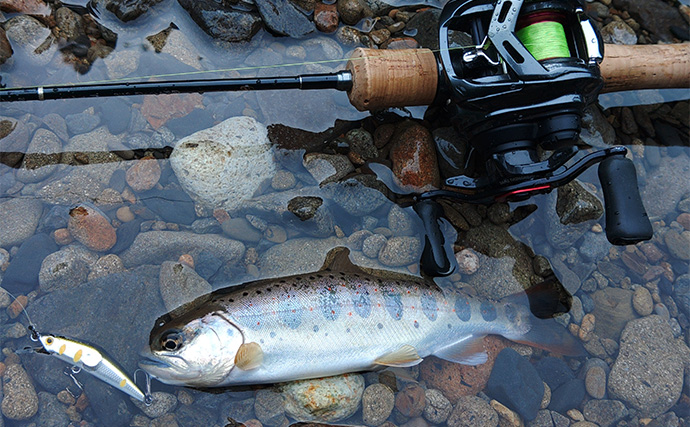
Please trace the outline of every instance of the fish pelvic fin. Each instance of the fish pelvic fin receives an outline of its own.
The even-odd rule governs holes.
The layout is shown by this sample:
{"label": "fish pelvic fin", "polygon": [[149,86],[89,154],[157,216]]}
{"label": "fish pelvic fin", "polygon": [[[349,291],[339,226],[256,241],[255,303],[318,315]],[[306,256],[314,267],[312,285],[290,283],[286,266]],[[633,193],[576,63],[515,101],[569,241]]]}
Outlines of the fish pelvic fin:
{"label": "fish pelvic fin", "polygon": [[553,319],[540,319],[536,317],[532,317],[530,330],[517,338],[508,337],[513,341],[531,346],[557,354],[567,356],[578,357],[587,355],[587,352],[581,342],[567,331],[563,326],[559,324]]}
{"label": "fish pelvic fin", "polygon": [[235,366],[240,369],[245,370],[251,370],[259,367],[263,361],[263,352],[259,344],[255,342],[251,342],[240,345],[235,357]]}
{"label": "fish pelvic fin", "polygon": [[423,359],[419,356],[416,349],[410,345],[403,345],[397,350],[386,354],[378,358],[374,362],[374,364],[392,367],[409,367],[414,366],[422,362]]}
{"label": "fish pelvic fin", "polygon": [[433,355],[437,357],[451,362],[474,366],[485,363],[488,359],[488,355],[484,348],[483,341],[484,335],[476,336],[470,335],[460,341],[438,350],[434,351]]}

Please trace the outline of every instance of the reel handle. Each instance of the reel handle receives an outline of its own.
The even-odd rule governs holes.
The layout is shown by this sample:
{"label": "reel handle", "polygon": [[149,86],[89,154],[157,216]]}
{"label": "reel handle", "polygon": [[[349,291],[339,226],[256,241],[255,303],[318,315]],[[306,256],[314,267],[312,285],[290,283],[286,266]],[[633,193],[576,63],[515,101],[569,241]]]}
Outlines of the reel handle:
{"label": "reel handle", "polygon": [[604,195],[606,218],[606,232],[609,242],[615,245],[627,245],[651,239],[653,233],[653,229],[641,199],[638,186],[635,167],[632,161],[622,155],[616,155],[608,158],[600,163],[598,173]]}
{"label": "reel handle", "polygon": [[351,104],[361,111],[383,109],[393,107],[402,107],[431,104],[436,96],[439,73],[439,66],[433,52],[428,49],[405,49],[397,50],[356,48],[346,67],[352,74],[353,80],[353,86],[348,94]]}
{"label": "reel handle", "polygon": [[605,45],[605,54],[604,59],[600,66],[601,73],[604,78],[605,84],[602,92],[611,92],[627,90],[665,88],[686,88],[690,86],[690,43],[681,44],[629,45],[619,45],[609,44]]}
{"label": "reel handle", "polygon": [[421,269],[424,273],[433,277],[446,276],[453,272],[453,267],[445,250],[445,240],[439,224],[439,220],[443,214],[443,208],[436,202],[429,199],[424,199],[416,203],[413,208],[419,216],[423,223],[425,231],[425,242],[422,254],[420,260],[420,265]]}

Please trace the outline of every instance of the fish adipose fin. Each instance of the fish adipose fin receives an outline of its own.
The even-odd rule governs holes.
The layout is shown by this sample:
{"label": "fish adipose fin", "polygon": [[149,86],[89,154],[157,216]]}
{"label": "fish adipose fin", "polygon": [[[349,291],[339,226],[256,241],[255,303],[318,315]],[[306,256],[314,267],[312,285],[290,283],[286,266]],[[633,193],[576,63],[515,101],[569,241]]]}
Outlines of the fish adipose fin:
{"label": "fish adipose fin", "polygon": [[439,358],[452,362],[473,366],[483,364],[488,360],[488,356],[484,348],[483,341],[484,336],[470,336],[462,340],[439,350],[434,351],[433,355]]}
{"label": "fish adipose fin", "polygon": [[259,367],[263,361],[263,352],[259,344],[255,342],[249,342],[241,345],[235,357],[235,366],[243,370],[251,370]]}
{"label": "fish adipose fin", "polygon": [[375,364],[393,367],[410,367],[419,364],[423,359],[418,354],[415,348],[410,345],[404,345],[395,351],[384,355],[378,358],[374,362]]}

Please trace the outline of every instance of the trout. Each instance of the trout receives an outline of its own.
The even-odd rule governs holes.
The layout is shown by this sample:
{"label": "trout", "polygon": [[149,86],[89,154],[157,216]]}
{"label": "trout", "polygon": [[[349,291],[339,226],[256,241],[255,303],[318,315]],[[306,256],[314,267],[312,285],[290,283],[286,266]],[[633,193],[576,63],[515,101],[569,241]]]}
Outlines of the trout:
{"label": "trout", "polygon": [[538,319],[519,298],[511,297],[496,301],[475,297],[457,290],[440,288],[433,282],[416,276],[402,275],[392,278],[366,272],[350,263],[348,249],[336,248],[328,255],[323,268],[317,272],[251,282],[214,291],[174,310],[158,319],[150,334],[149,345],[139,366],[163,383],[196,387],[215,387],[275,383],[371,370],[384,367],[411,367],[431,355],[453,362],[472,365],[484,363],[488,358],[483,348],[483,337],[491,333],[561,354],[582,355],[582,345],[552,319]]}

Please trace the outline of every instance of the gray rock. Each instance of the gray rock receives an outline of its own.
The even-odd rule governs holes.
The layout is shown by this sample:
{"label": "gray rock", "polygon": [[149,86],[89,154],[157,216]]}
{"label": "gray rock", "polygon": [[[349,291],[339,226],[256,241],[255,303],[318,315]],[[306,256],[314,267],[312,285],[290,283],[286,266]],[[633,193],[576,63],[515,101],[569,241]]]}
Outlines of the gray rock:
{"label": "gray rock", "polygon": [[690,182],[684,174],[677,172],[679,171],[690,170],[690,157],[681,155],[674,157],[662,157],[662,165],[652,171],[648,171],[646,185],[640,189],[643,202],[647,212],[650,217],[663,217],[669,212],[673,212],[680,201],[684,199],[686,194],[690,194]]}
{"label": "gray rock", "polygon": [[164,415],[173,412],[177,406],[178,401],[176,395],[169,393],[156,391],[152,393],[153,400],[149,406],[142,402],[135,401],[135,405],[149,418],[156,418]]}
{"label": "gray rock", "polygon": [[669,410],[680,397],[683,384],[683,371],[690,366],[690,349],[680,340],[674,339],[669,325],[659,316],[654,315],[630,321],[622,332],[619,354],[609,373],[608,391],[612,398],[621,400],[632,408],[637,410],[640,417],[655,417]]}
{"label": "gray rock", "polygon": [[233,399],[224,403],[221,407],[219,420],[221,425],[227,422],[227,417],[230,417],[241,422],[254,418],[254,398],[239,400]]}
{"label": "gray rock", "polygon": [[90,265],[96,261],[97,257],[84,248],[77,246],[69,246],[47,256],[43,261],[39,275],[39,286],[42,292],[48,293],[60,289],[66,289],[75,287],[87,281]]}
{"label": "gray rock", "polygon": [[241,260],[245,250],[244,245],[240,242],[215,235],[199,235],[188,232],[162,231],[152,231],[143,233],[139,233],[130,247],[119,255],[127,268],[145,264],[160,264],[167,260],[178,259],[180,255],[190,254],[195,260],[203,250],[212,253],[225,263],[233,264]]}
{"label": "gray rock", "polygon": [[302,421],[313,421],[327,423],[334,423],[350,417],[359,409],[365,385],[363,376],[358,374],[347,374],[323,378],[295,381],[283,384],[279,386],[285,401],[285,412],[294,419]]}
{"label": "gray rock", "polygon": [[678,307],[686,316],[690,316],[690,274],[685,274],[677,277],[674,283],[674,299]]}
{"label": "gray rock", "polygon": [[60,29],[60,38],[69,41],[75,41],[80,37],[86,35],[84,29],[84,24],[80,15],[66,7],[61,7],[55,11],[55,19],[57,27]]}
{"label": "gray rock", "polygon": [[0,203],[0,237],[0,247],[8,247],[19,245],[35,233],[43,210],[43,206],[41,202],[37,200],[26,198],[13,198]]}
{"label": "gray rock", "polygon": [[682,18],[677,8],[659,0],[638,1],[632,0],[615,0],[613,3],[618,10],[623,10],[627,11],[646,29],[652,32],[662,40],[666,42],[672,42],[674,38],[671,28],[675,27],[682,28],[687,33],[688,24]]}
{"label": "gray rock", "polygon": [[686,261],[690,260],[690,231],[686,230],[680,233],[675,230],[669,230],[664,236],[664,240],[671,255],[678,259]]}
{"label": "gray rock", "polygon": [[[29,129],[25,122],[11,117],[0,116],[0,139],[2,139],[3,145],[3,150],[6,152],[12,152],[21,153],[25,152],[29,143],[30,133]],[[8,158],[7,154],[3,154],[2,158],[4,163],[11,167],[18,163],[19,158],[13,158],[16,163],[10,162],[11,159]]]}
{"label": "gray rock", "polygon": [[414,219],[416,215],[413,217],[411,212],[414,212],[410,209],[404,210],[396,204],[393,204],[388,214],[388,228],[392,231],[393,235],[404,236],[414,235],[415,222]]}
{"label": "gray rock", "polygon": [[254,0],[256,6],[262,18],[264,23],[269,30],[277,34],[297,38],[303,37],[315,31],[315,25],[288,0]]}
{"label": "gray rock", "polygon": [[549,410],[540,410],[537,414],[536,418],[532,420],[527,422],[526,427],[554,427],[554,424],[552,420],[551,414]]}
{"label": "gray rock", "polygon": [[605,233],[585,232],[582,242],[578,249],[579,253],[588,261],[597,262],[607,255],[611,246],[606,237]]}
{"label": "gray rock", "polygon": [[10,420],[26,420],[32,417],[37,413],[39,400],[37,394],[28,374],[21,365],[17,364],[8,365],[3,377],[3,397],[0,406],[3,415]]}
{"label": "gray rock", "polygon": [[57,50],[57,46],[51,42],[51,31],[38,20],[26,14],[22,14],[12,17],[3,24],[7,37],[12,45],[13,49],[24,52],[29,58],[31,62],[37,65],[45,65],[50,61]]}
{"label": "gray rock", "polygon": [[556,211],[562,224],[577,224],[592,220],[596,220],[600,218],[603,213],[603,206],[600,200],[596,196],[585,190],[576,179],[567,184],[558,188],[557,192]]}
{"label": "gray rock", "polygon": [[345,136],[347,143],[348,141],[350,152],[350,156],[354,156],[357,160],[357,164],[363,164],[378,157],[378,151],[374,143],[372,135],[364,129],[358,128],[360,129],[353,129],[347,132]]}
{"label": "gray rock", "polygon": [[423,412],[423,417],[432,424],[441,424],[445,422],[453,409],[451,402],[437,389],[427,389],[425,391],[426,405]]}
{"label": "gray rock", "polygon": [[605,397],[606,389],[606,372],[602,367],[598,366],[592,366],[587,370],[585,378],[585,386],[587,393],[591,396],[596,399],[602,399]]}
{"label": "gray rock", "polygon": [[51,131],[44,129],[38,129],[34,134],[32,139],[27,149],[22,162],[21,168],[17,170],[16,177],[19,181],[27,183],[40,181],[51,175],[57,168],[57,164],[61,156],[62,145],[58,137]]}
{"label": "gray rock", "polygon": [[81,113],[66,115],[65,119],[69,133],[73,135],[85,134],[95,129],[100,123],[100,116],[91,113],[83,112]]}
{"label": "gray rock", "polygon": [[601,28],[601,34],[605,43],[628,45],[632,45],[637,44],[637,36],[634,30],[624,22],[615,20]]}
{"label": "gray rock", "polygon": [[499,418],[495,410],[485,401],[475,396],[462,396],[458,401],[455,406],[447,421],[448,427],[472,427],[480,425],[487,427],[494,427],[498,426]]}
{"label": "gray rock", "polygon": [[381,249],[385,246],[387,241],[386,237],[380,234],[371,234],[369,237],[365,238],[362,244],[361,250],[364,255],[370,258],[378,258]]}
{"label": "gray rock", "polygon": [[232,8],[223,6],[212,0],[178,0],[179,4],[187,11],[200,28],[212,37],[227,42],[236,42],[246,40],[250,40],[259,29],[261,25],[261,19],[257,16],[248,12],[233,10]]}
{"label": "gray rock", "polygon": [[329,250],[337,246],[345,246],[346,243],[345,239],[332,237],[326,239],[304,238],[290,239],[283,243],[271,247],[262,254],[259,263],[262,276],[285,276],[305,272],[313,272],[319,270],[322,266],[326,256]]}
{"label": "gray rock", "polygon": [[232,218],[223,222],[221,225],[222,230],[225,235],[232,239],[255,243],[261,240],[262,237],[262,233],[251,225],[247,219],[243,218]]}
{"label": "gray rock", "polygon": [[98,173],[99,170],[98,165],[91,165],[96,167],[91,168],[83,167],[70,169],[66,174],[61,176],[56,180],[48,183],[40,187],[34,194],[48,204],[65,205],[69,206],[77,204],[85,200],[96,200],[100,195],[105,186],[102,182],[102,180]]}
{"label": "gray rock", "polygon": [[344,209],[349,214],[357,217],[369,214],[382,206],[388,202],[385,193],[387,191],[385,186],[373,176],[369,175],[360,175],[337,183],[331,183],[323,187],[323,190],[330,195],[334,202]]}
{"label": "gray rock", "polygon": [[403,266],[418,262],[422,249],[421,241],[416,237],[406,236],[397,236],[389,239],[379,253],[378,256],[379,261],[384,265],[389,266]]}
{"label": "gray rock", "polygon": [[377,383],[369,386],[365,389],[362,398],[362,422],[368,426],[375,427],[384,423],[390,415],[394,407],[395,400],[394,395],[390,388],[386,385]]}
{"label": "gray rock", "polygon": [[412,37],[423,47],[435,50],[439,48],[439,36],[438,32],[439,22],[441,12],[441,8],[430,8],[426,10],[415,14],[406,24],[406,29],[412,30],[416,30],[416,34]]}
{"label": "gray rock", "polygon": [[350,25],[354,25],[358,23],[362,17],[363,13],[363,8],[362,3],[358,0],[337,0],[337,9],[341,20],[346,24]]}
{"label": "gray rock", "polygon": [[271,181],[271,186],[274,190],[281,191],[288,190],[292,188],[296,185],[296,177],[292,172],[283,170],[278,170],[274,176]]}
{"label": "gray rock", "polygon": [[210,293],[212,289],[210,284],[196,273],[193,268],[177,262],[167,261],[161,265],[160,276],[160,292],[167,310],[172,310],[184,304],[192,301],[199,296]]}
{"label": "gray rock", "polygon": [[323,185],[333,182],[338,182],[348,174],[354,171],[354,167],[347,157],[339,154],[335,155],[319,153],[310,153],[304,156],[303,165],[317,182]]}
{"label": "gray rock", "polygon": [[[591,227],[596,222],[593,220],[585,220],[578,223],[574,222],[573,218],[578,218],[578,214],[574,213],[580,205],[580,201],[577,196],[580,192],[574,190],[580,185],[577,184],[568,191],[561,193],[559,187],[558,198],[551,194],[548,197],[545,217],[546,225],[546,235],[549,242],[552,246],[558,249],[565,249],[574,246],[574,243],[582,237]],[[591,206],[582,210],[590,214],[584,214],[583,218],[590,216],[595,207]],[[560,194],[567,194],[574,197],[568,197],[564,199]],[[564,208],[573,206],[573,210],[569,211]],[[572,221],[566,225],[563,220]],[[601,205],[599,202],[599,207],[601,210]]]}
{"label": "gray rock", "polygon": [[593,294],[594,305],[593,313],[596,319],[595,332],[600,338],[609,338],[617,341],[623,329],[628,322],[636,318],[632,305],[632,291],[619,288],[611,288],[610,287],[597,291]]}
{"label": "gray rock", "polygon": [[38,415],[36,421],[36,427],[63,427],[68,425],[70,421],[68,416],[65,411],[65,405],[59,402],[56,396],[50,393],[44,391],[38,392]]}
{"label": "gray rock", "polygon": [[264,425],[271,427],[277,427],[287,423],[287,419],[285,415],[285,404],[282,394],[269,390],[266,389],[257,391],[254,406],[255,413],[258,419]]}
{"label": "gray rock", "polygon": [[616,424],[619,420],[625,418],[628,414],[628,410],[622,402],[615,400],[589,400],[584,407],[583,414],[586,420],[593,422],[602,427],[609,427]]}
{"label": "gray rock", "polygon": [[[266,127],[251,117],[241,116],[228,119],[213,127],[196,132],[178,141],[170,157],[170,163],[182,187],[195,201],[208,208],[222,207],[229,210],[236,209],[242,201],[251,198],[263,182],[271,178],[275,173],[276,168]],[[245,167],[251,162],[252,168]]]}
{"label": "gray rock", "polygon": [[94,3],[99,6],[104,7],[109,11],[116,15],[122,22],[127,22],[138,18],[149,11],[154,6],[163,0],[142,0],[133,2],[125,0],[96,0]]}
{"label": "gray rock", "polygon": [[640,286],[635,289],[633,296],[633,307],[636,312],[641,316],[646,316],[651,314],[654,307],[654,303],[651,294],[648,289],[642,286]]}

